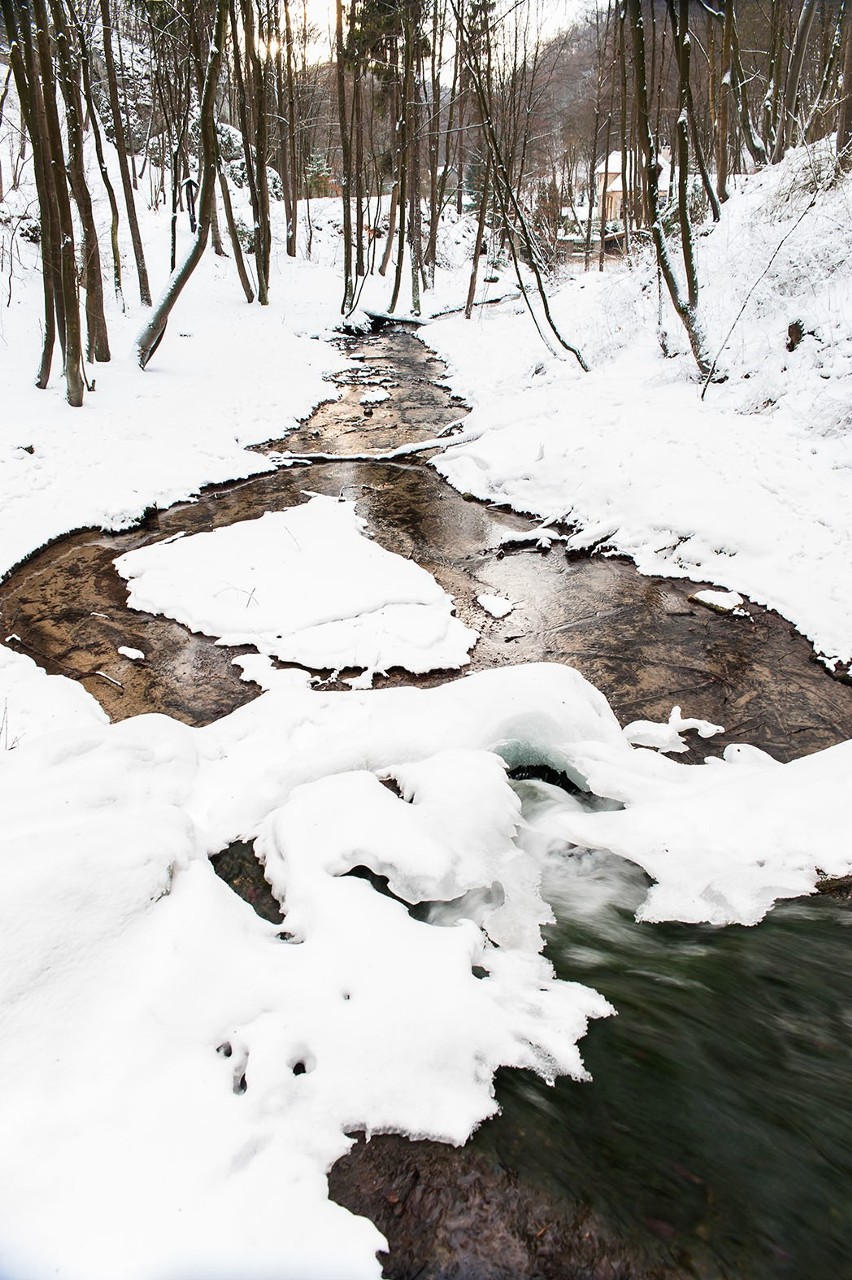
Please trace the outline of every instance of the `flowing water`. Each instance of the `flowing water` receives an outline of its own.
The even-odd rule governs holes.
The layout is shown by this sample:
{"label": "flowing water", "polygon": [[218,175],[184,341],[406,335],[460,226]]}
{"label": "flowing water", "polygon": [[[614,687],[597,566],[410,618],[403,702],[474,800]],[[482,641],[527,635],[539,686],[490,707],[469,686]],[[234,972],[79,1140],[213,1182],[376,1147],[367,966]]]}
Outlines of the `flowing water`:
{"label": "flowing water", "polygon": [[[640,874],[614,858],[584,856],[553,863],[547,886],[559,919],[548,934],[548,953],[560,975],[595,986],[618,1008],[618,1017],[593,1025],[583,1047],[593,1084],[560,1081],[552,1090],[524,1073],[503,1072],[497,1083],[502,1112],[462,1151],[379,1136],[334,1168],[330,1179],[335,1198],[374,1219],[391,1241],[388,1276],[616,1280],[681,1276],[836,1280],[852,1277],[852,916],[842,901],[823,898],[782,905],[755,929],[636,925],[632,914],[645,889]],[[256,695],[222,648],[168,620],[130,612],[113,560],[125,551],[176,533],[210,529],[297,504],[306,490],[350,496],[381,544],[422,564],[454,595],[461,620],[481,631],[471,669],[542,659],[574,664],[607,695],[620,719],[666,719],[673,705],[727,727],[723,737],[695,744],[690,760],[732,741],[749,741],[785,760],[852,736],[852,693],[813,662],[808,644],[777,616],[750,605],[748,619],[717,615],[689,601],[696,584],[641,576],[624,560],[504,549],[502,538],[533,526],[526,518],[463,499],[420,459],[317,462],[206,490],[197,501],[148,515],[138,528],[118,536],[87,529],[46,547],[0,584],[1,626],[47,669],[79,679],[115,717],[160,710],[193,724],[204,724]],[[343,344],[358,365],[340,378],[342,398],[320,408],[285,446],[296,453],[372,454],[449,428],[464,411],[439,384],[441,366],[412,335],[397,330]],[[233,847],[219,871],[262,910],[264,886],[249,846]],[[482,591],[506,595],[519,603],[507,618],[494,620],[475,604]],[[119,644],[141,649],[147,658],[135,664],[118,654]],[[382,402],[360,403],[366,386],[387,392]],[[435,673],[420,684],[452,678],[458,673]],[[385,683],[412,680],[397,670]]]}
{"label": "flowing water", "polygon": [[582,1047],[593,1084],[561,1080],[551,1089],[527,1073],[503,1072],[497,1086],[503,1115],[480,1131],[474,1144],[544,1185],[581,1189],[615,1231],[629,1237],[655,1237],[680,1262],[702,1276],[831,1280],[852,1276],[852,970],[852,915],[847,906],[825,897],[780,905],[755,929],[636,924],[633,915],[648,888],[642,872],[612,855],[583,853],[551,866],[545,891],[559,919],[548,931],[547,953],[560,976],[596,987],[615,1005],[617,1017],[593,1025]]}

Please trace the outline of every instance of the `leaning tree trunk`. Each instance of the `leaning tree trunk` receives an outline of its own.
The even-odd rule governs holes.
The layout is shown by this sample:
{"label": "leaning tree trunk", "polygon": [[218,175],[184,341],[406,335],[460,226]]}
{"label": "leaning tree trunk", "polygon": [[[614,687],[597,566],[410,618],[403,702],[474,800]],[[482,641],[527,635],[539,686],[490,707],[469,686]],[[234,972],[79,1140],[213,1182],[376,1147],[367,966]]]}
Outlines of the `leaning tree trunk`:
{"label": "leaning tree trunk", "polygon": [[215,26],[207,63],[200,110],[200,155],[201,179],[197,230],[194,241],[184,260],[171,275],[163,293],[136,342],[138,364],[144,369],[162,339],[169,316],[202,256],[208,239],[214,206],[218,166],[218,149],[214,115],[215,105],[215,93],[225,40],[226,19],[228,14],[228,0],[217,0]]}

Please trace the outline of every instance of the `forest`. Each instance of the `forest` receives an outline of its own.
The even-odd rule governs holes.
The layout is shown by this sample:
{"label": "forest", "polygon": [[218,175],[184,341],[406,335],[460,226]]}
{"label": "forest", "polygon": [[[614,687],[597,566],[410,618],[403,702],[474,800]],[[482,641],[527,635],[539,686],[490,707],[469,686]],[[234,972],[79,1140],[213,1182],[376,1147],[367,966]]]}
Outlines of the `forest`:
{"label": "forest", "polygon": [[[548,5],[375,0],[339,1],[324,32],[306,2],[130,3],[3,2],[9,62],[2,102],[14,75],[21,111],[20,150],[4,180],[13,183],[28,146],[33,148],[44,284],[44,336],[37,383],[45,386],[58,337],[69,404],[83,403],[86,362],[104,362],[111,354],[104,308],[101,254],[92,214],[91,181],[104,183],[112,219],[107,267],[119,305],[128,286],[150,307],[152,298],[136,207],[140,200],[172,212],[172,275],[139,337],[138,358],[144,368],[164,335],[166,321],[208,241],[220,255],[226,239],[247,304],[268,302],[271,246],[270,201],[283,203],[287,254],[296,256],[300,208],[310,225],[311,200],[334,194],[342,201],[343,315],[351,313],[366,274],[388,276],[388,312],[398,306],[403,271],[410,272],[413,315],[434,279],[441,219],[448,207],[477,216],[467,309],[470,314],[486,236],[514,266],[521,291],[537,295],[547,336],[584,363],[582,352],[554,324],[547,301],[550,276],[567,253],[581,248],[586,271],[615,251],[628,260],[642,241],[652,240],[659,270],[704,379],[715,374],[701,313],[693,227],[719,215],[737,173],[781,162],[788,148],[834,136],[839,169],[850,164],[852,48],[845,0],[630,3],[593,7],[557,31]],[[118,244],[120,220],[126,220],[133,246],[134,282],[126,287]],[[194,241],[178,263],[174,227],[188,200]],[[103,160],[103,134],[115,148],[121,176],[120,201]],[[233,187],[248,191],[251,221],[234,216]],[[100,174],[89,176],[82,157],[91,132]],[[85,294],[85,332],[81,332],[80,292]]]}

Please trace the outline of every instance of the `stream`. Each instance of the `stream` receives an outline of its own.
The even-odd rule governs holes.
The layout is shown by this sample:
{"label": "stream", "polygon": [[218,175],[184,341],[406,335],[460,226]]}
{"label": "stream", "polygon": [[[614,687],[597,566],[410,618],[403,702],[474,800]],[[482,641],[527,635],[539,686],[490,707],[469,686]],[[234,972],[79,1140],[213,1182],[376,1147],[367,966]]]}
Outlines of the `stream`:
{"label": "stream", "polygon": [[[651,1280],[655,1277],[824,1280],[852,1279],[852,1012],[848,886],[837,885],[835,895],[782,904],[756,929],[636,924],[632,916],[647,887],[638,869],[606,854],[573,860],[546,888],[558,919],[547,934],[547,953],[560,976],[592,985],[613,1002],[619,1016],[594,1024],[581,1045],[593,1084],[562,1080],[552,1089],[528,1073],[503,1071],[496,1082],[502,1115],[484,1125],[462,1151],[387,1135],[360,1142],[329,1176],[333,1198],[374,1220],[390,1241],[387,1276],[481,1280]],[[208,530],[292,506],[308,491],[351,497],[378,543],[423,565],[454,598],[460,619],[481,632],[468,671],[542,659],[574,665],[606,694],[620,720],[666,720],[672,707],[725,726],[724,735],[694,743],[687,761],[718,754],[728,742],[751,742],[785,761],[852,737],[852,691],[814,662],[809,644],[780,617],[749,603],[747,618],[720,615],[689,601],[696,583],[642,576],[624,559],[505,547],[502,540],[535,527],[527,517],[465,499],[414,454],[394,461],[335,460],[298,465],[203,491],[197,500],[152,513],[128,533],[80,530],[39,551],[0,584],[2,629],[47,670],[80,680],[114,719],[157,710],[194,725],[206,724],[256,696],[225,649],[169,620],[130,611],[113,560],[126,551],[178,533]],[[432,436],[462,419],[465,410],[440,382],[444,367],[413,334],[397,327],[340,341],[355,366],[337,378],[343,395],[318,408],[297,433],[263,447],[316,454],[373,454]],[[216,870],[259,910],[275,910],[249,846],[231,847]],[[519,602],[509,617],[493,619],[475,601],[485,591]],[[415,682],[405,672],[391,671],[377,686]],[[144,651],[144,663],[120,656],[119,644]],[[362,405],[364,390],[377,388],[388,398]],[[459,673],[436,672],[415,683],[436,684]],[[522,801],[532,784],[515,783]]]}

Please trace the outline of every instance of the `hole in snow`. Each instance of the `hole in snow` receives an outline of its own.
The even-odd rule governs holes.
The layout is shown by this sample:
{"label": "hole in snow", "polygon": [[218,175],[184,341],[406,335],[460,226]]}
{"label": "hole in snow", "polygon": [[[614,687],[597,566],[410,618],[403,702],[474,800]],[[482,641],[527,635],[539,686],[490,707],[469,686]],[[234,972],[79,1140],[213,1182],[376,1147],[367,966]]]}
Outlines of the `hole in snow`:
{"label": "hole in snow", "polygon": [[400,898],[390,889],[387,877],[375,873],[370,868],[363,865],[358,865],[346,872],[343,876],[365,880],[375,891],[400,903],[407,910],[411,911],[411,904]]}
{"label": "hole in snow", "polygon": [[508,770],[508,777],[514,781],[536,780],[546,782],[572,794],[584,794],[584,790],[568,774],[545,764],[530,763],[515,765]]}
{"label": "hole in snow", "polygon": [[262,866],[255,853],[252,843],[245,841],[235,841],[212,857],[214,870],[218,876],[262,918],[276,924],[280,923],[282,916],[281,907],[264,878]]}

